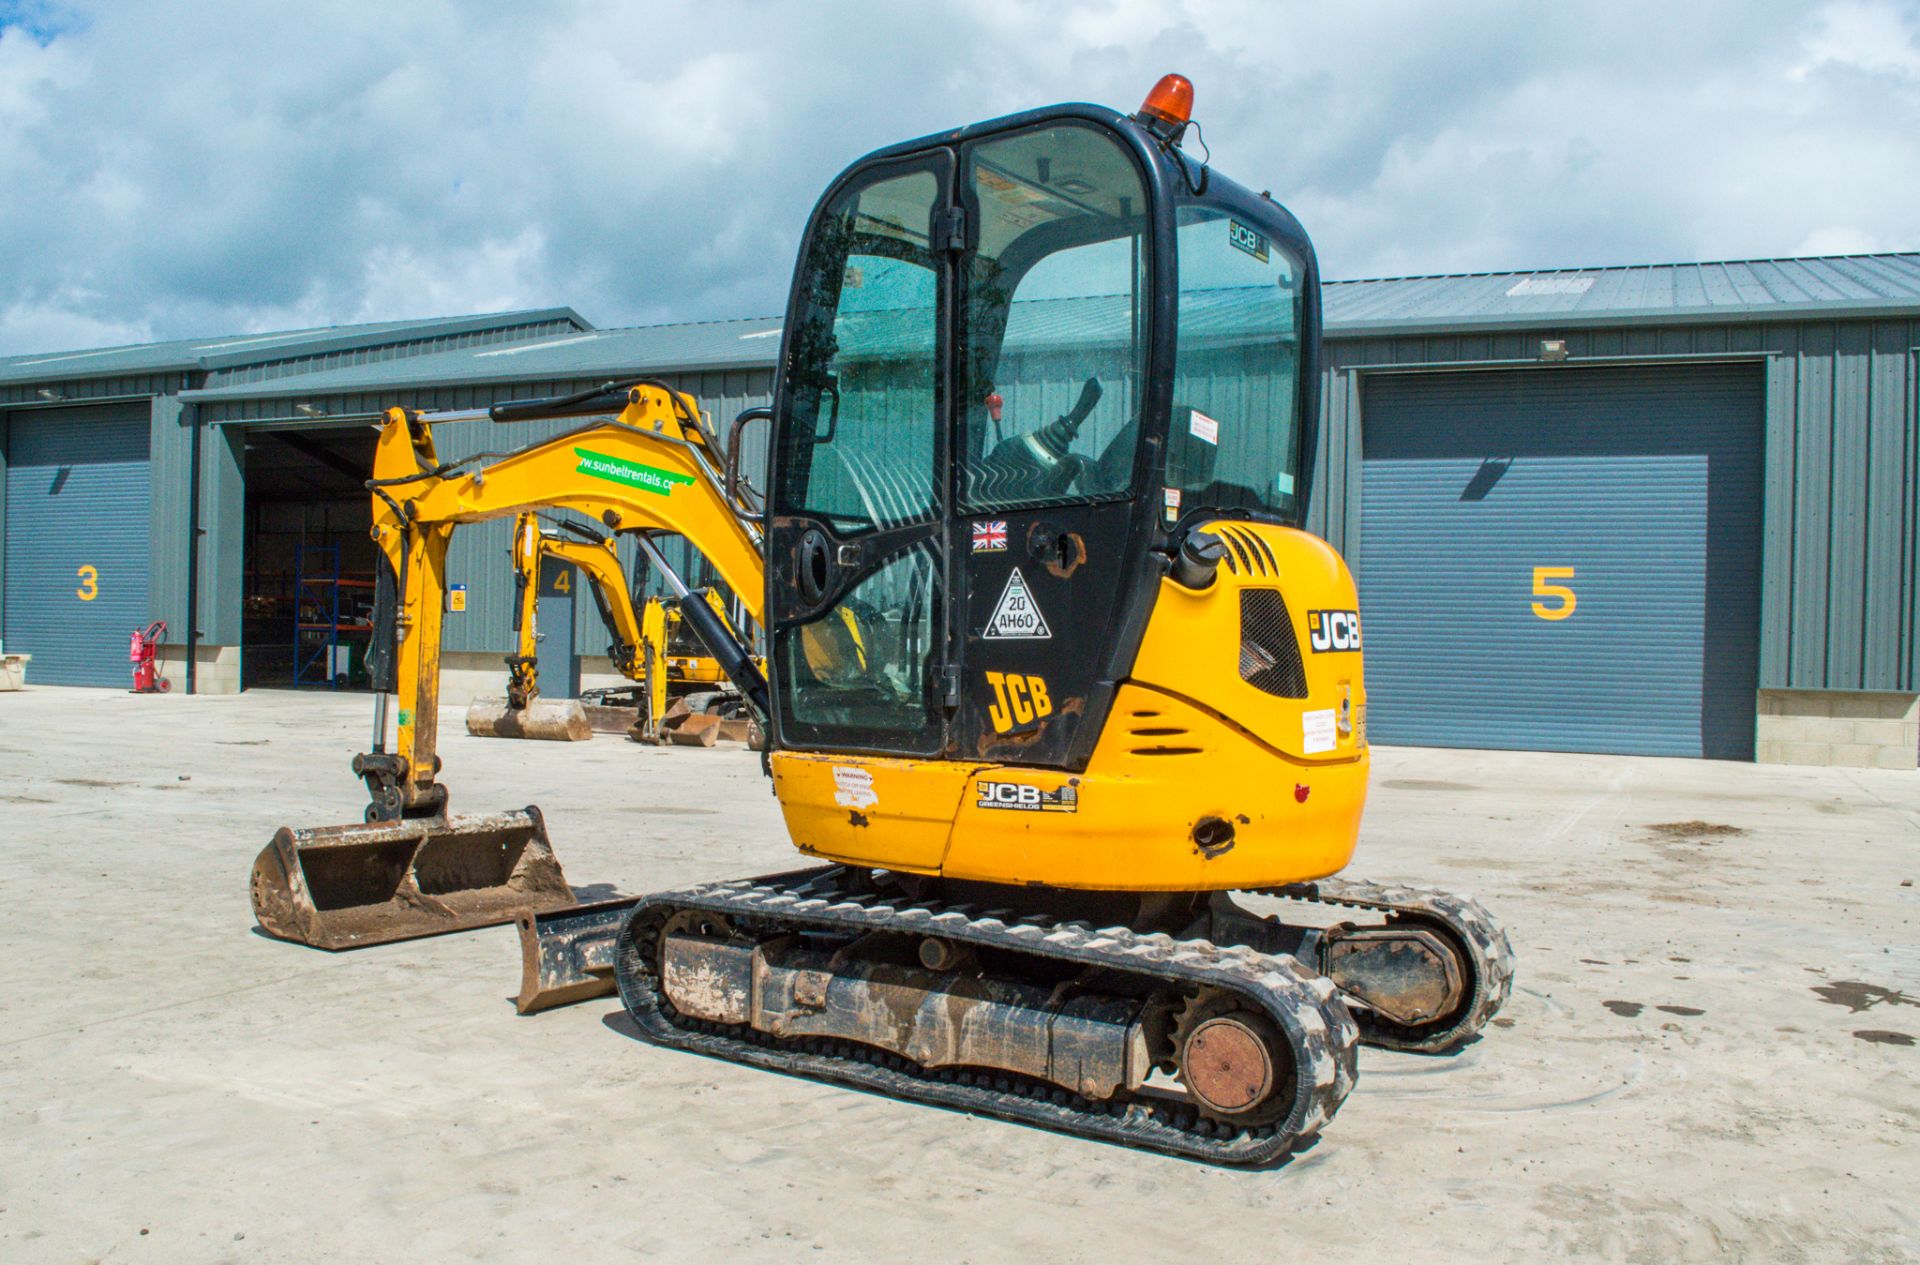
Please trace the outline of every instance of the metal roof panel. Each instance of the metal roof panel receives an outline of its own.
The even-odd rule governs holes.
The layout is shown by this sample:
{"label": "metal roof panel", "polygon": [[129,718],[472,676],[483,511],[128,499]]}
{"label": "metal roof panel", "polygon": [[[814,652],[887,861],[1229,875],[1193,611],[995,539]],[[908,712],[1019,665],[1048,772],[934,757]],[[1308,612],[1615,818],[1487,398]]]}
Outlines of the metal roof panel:
{"label": "metal roof panel", "polygon": [[460,333],[548,321],[570,320],[584,330],[592,327],[569,307],[439,318],[391,321],[252,334],[186,339],[96,349],[0,356],[0,383],[71,381],[75,379],[225,368],[399,342],[418,341]]}
{"label": "metal roof panel", "polygon": [[[1511,328],[1685,320],[1740,321],[1879,314],[1895,309],[1920,314],[1920,253],[1890,254],[1474,273],[1327,282],[1325,331],[1329,337],[1450,328]],[[590,331],[514,345],[464,349],[186,393],[189,399],[278,398],[494,382],[572,380],[682,371],[770,367],[778,355],[780,317]],[[1089,337],[1087,304],[1103,310],[1094,325],[1119,329],[1110,299],[1039,301],[1020,314],[1009,334],[1018,341],[1064,335],[1071,328]],[[1232,296],[1219,293],[1191,310],[1210,326]]]}

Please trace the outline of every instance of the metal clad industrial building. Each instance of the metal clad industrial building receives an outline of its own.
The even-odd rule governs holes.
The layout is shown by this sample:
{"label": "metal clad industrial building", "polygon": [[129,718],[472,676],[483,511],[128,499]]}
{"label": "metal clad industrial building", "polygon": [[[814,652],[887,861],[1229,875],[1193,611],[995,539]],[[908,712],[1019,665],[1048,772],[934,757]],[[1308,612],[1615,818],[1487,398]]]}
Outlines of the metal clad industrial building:
{"label": "metal clad industrial building", "polygon": [[[1920,347],[1920,254],[1346,283],[1330,287],[1325,432],[1314,527],[1349,552],[1361,522],[1362,382],[1389,371],[1538,367],[1542,341],[1565,342],[1566,365],[1746,363],[1757,367],[1765,379],[1761,688],[1776,689],[1920,691],[1920,641],[1916,640],[1915,605],[1920,589],[1914,554],[1920,445],[1915,422],[1916,349]],[[1596,283],[1577,295],[1553,294],[1549,281],[1591,277]],[[1507,297],[1507,292],[1537,277],[1543,294]]]}
{"label": "metal clad industrial building", "polygon": [[1359,576],[1366,643],[1370,735],[1379,742],[1468,747],[1515,747],[1747,759],[1753,757],[1758,640],[1762,386],[1756,367],[1646,365],[1620,368],[1382,375],[1366,385]]}
{"label": "metal clad industrial building", "polygon": [[[415,321],[400,321],[0,358],[0,487],[12,495],[0,503],[6,541],[0,578],[0,644],[33,655],[31,679],[45,683],[118,684],[129,680],[128,645],[133,628],[165,619],[171,639],[185,639],[189,556],[197,556],[203,623],[222,606],[221,581],[237,611],[241,559],[233,533],[220,527],[220,514],[237,515],[240,503],[217,437],[210,441],[181,402],[182,392],[241,383],[260,386],[285,377],[353,366],[391,366],[415,356],[500,345],[587,328],[569,308]],[[91,563],[115,579],[90,601],[55,572],[73,547],[113,557]],[[47,460],[72,470],[68,486],[87,495],[82,527],[46,516],[79,514],[72,492],[57,504],[44,490],[36,495],[37,466],[15,464]],[[80,461],[89,449],[129,453],[137,431],[140,456],[110,463]],[[238,667],[214,673],[213,688],[238,688]],[[192,507],[197,495],[202,520],[195,534]]]}
{"label": "metal clad industrial building", "polygon": [[[1379,740],[1741,756],[1769,761],[1913,764],[1920,710],[1919,430],[1920,254],[1399,278],[1328,284],[1321,442],[1308,524],[1353,559],[1361,586],[1375,735]],[[778,319],[596,331],[564,313],[558,323],[428,347],[429,330],[392,332],[405,351],[278,352],[186,380],[131,378],[149,361],[96,352],[121,381],[39,378],[0,360],[0,410],[32,405],[34,389],[153,396],[154,558],[152,612],[183,624],[190,441],[201,443],[198,638],[218,648],[239,643],[246,451],[271,429],[363,428],[386,406],[459,407],[571,391],[645,373],[692,392],[719,425],[770,396]],[[1476,580],[1494,656],[1484,685],[1468,690],[1444,676],[1470,633],[1453,622],[1424,650],[1407,636],[1413,609],[1440,601],[1433,577],[1396,578],[1412,550]],[[463,532],[453,562],[474,576],[468,616],[450,626],[450,648],[495,664],[511,629],[505,526]],[[556,433],[560,424],[502,428],[468,422],[436,428],[443,456],[461,456]],[[1533,615],[1535,567],[1569,566],[1544,554],[1574,548],[1576,613],[1559,621]],[[1606,662],[1661,665],[1627,690],[1600,670]],[[602,652],[598,620],[585,608],[574,619],[580,653]],[[1048,401],[1074,388],[1069,375],[1040,373],[1029,385]],[[1585,505],[1580,514],[1525,511],[1524,496]],[[1506,466],[1481,501],[1459,499],[1478,474]],[[1570,705],[1513,708],[1550,687]]]}

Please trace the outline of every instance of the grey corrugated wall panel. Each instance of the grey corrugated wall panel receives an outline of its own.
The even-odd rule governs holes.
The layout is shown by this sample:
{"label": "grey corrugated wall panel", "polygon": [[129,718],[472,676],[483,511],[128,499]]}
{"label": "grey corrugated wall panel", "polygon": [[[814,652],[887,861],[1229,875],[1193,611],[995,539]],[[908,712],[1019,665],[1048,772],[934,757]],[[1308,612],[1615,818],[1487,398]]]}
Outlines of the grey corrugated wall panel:
{"label": "grey corrugated wall panel", "polygon": [[199,547],[198,630],[203,643],[215,645],[240,645],[242,636],[242,596],[245,586],[245,436],[240,430],[207,427],[201,442],[201,535]]}
{"label": "grey corrugated wall panel", "polygon": [[1766,410],[1760,682],[1764,688],[1920,691],[1920,574],[1916,574],[1915,535],[1920,508],[1920,420],[1916,420],[1916,345],[1920,345],[1920,319],[1845,322],[1720,323],[1343,337],[1329,330],[1323,473],[1314,498],[1328,507],[1327,537],[1350,556],[1361,548],[1357,478],[1348,473],[1344,505],[1337,481],[1358,438],[1355,425],[1340,425],[1342,409],[1352,412],[1357,380],[1389,367],[1535,363],[1542,337],[1565,337],[1571,365],[1621,357],[1750,357],[1765,362]]}
{"label": "grey corrugated wall panel", "polygon": [[1864,679],[1862,658],[1867,621],[1862,601],[1866,580],[1865,572],[1868,476],[1870,326],[1855,323],[1835,327],[1836,340],[1832,384],[1833,465],[1831,491],[1830,596],[1826,605],[1828,654],[1824,672],[1831,679],[1853,680]]}
{"label": "grey corrugated wall panel", "polygon": [[[1833,530],[1832,482],[1834,454],[1833,386],[1837,340],[1832,326],[1814,326],[1798,330],[1794,436],[1795,472],[1791,492],[1795,509],[1792,577],[1794,598],[1789,635],[1789,671],[1785,685],[1817,689],[1836,679],[1829,672],[1828,617],[1841,598],[1830,567]],[[1813,594],[1824,594],[1828,600],[1820,602],[1805,600]]]}
{"label": "grey corrugated wall panel", "polygon": [[6,488],[9,465],[8,449],[9,425],[7,415],[0,412],[0,629],[4,629],[5,612],[6,572],[5,564],[6,510]]}
{"label": "grey corrugated wall panel", "polygon": [[1904,640],[1904,613],[1896,605],[1867,603],[1864,599],[1876,576],[1900,577],[1906,559],[1904,547],[1914,531],[1905,511],[1910,447],[1901,422],[1908,397],[1907,377],[1911,362],[1902,325],[1884,321],[1873,326],[1867,385],[1866,477],[1863,485],[1865,530],[1861,619],[1864,626],[1861,673],[1863,680],[1898,680]]}
{"label": "grey corrugated wall panel", "polygon": [[1762,540],[1761,679],[1763,686],[1780,686],[1788,679],[1795,586],[1793,581],[1795,505],[1793,494],[1796,460],[1793,425],[1797,407],[1798,358],[1786,348],[1792,331],[1782,331],[1779,343],[1782,353],[1765,359],[1767,430],[1764,457],[1764,488]]}
{"label": "grey corrugated wall panel", "polygon": [[[1355,562],[1368,650],[1369,729],[1380,742],[1752,758],[1755,714],[1763,389],[1758,365],[1694,365],[1380,376],[1367,387],[1364,465],[1367,539]],[[1574,614],[1550,622],[1533,614],[1532,568],[1573,566]]]}
{"label": "grey corrugated wall panel", "polygon": [[150,445],[153,488],[161,493],[152,497],[151,520],[149,602],[155,618],[167,621],[166,641],[181,644],[186,640],[186,584],[188,547],[191,432],[183,422],[183,409],[177,396],[157,396],[150,403]]}
{"label": "grey corrugated wall panel", "polygon": [[246,438],[241,432],[220,432],[197,417],[194,423],[203,426],[200,444],[199,537],[197,556],[200,569],[194,625],[200,638],[214,645],[239,645],[242,640],[243,617],[242,602],[246,586]]}
{"label": "grey corrugated wall panel", "polygon": [[[150,416],[143,404],[58,408],[9,418],[5,542],[4,641],[9,651],[33,655],[28,678],[44,684],[110,686],[130,682],[129,633],[152,619],[148,604],[148,544],[151,537],[149,440]],[[83,566],[95,569],[90,581],[79,576]],[[93,596],[83,600],[78,593],[88,586]]]}
{"label": "grey corrugated wall panel", "polygon": [[1902,571],[1906,578],[1908,599],[1902,608],[1904,654],[1898,657],[1910,688],[1920,686],[1920,426],[1914,421],[1920,414],[1920,352],[1903,359],[1907,380],[1900,394],[1906,422],[1905,428],[1907,493],[1903,531],[1904,564]]}

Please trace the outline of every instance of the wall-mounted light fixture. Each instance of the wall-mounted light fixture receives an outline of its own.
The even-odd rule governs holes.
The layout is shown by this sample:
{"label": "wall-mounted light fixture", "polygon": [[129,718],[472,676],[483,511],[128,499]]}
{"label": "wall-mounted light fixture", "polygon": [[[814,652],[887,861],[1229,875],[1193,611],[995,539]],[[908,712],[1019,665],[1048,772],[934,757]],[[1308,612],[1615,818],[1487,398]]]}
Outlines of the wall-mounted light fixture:
{"label": "wall-mounted light fixture", "polygon": [[328,416],[327,411],[308,403],[297,403],[292,407],[295,413],[310,419],[322,419]]}
{"label": "wall-mounted light fixture", "polygon": [[1538,359],[1543,362],[1560,362],[1568,359],[1567,342],[1563,339],[1544,339],[1539,342]]}
{"label": "wall-mounted light fixture", "polygon": [[38,396],[45,400],[53,402],[58,402],[66,399],[62,394],[49,388],[40,388],[37,392]]}

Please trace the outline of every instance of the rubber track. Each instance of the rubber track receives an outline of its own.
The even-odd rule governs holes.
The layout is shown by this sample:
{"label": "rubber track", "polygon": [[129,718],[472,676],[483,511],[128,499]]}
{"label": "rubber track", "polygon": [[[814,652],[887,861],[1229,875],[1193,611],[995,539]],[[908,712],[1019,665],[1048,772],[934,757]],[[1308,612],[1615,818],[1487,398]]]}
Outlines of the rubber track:
{"label": "rubber track", "polygon": [[[948,906],[865,887],[846,866],[833,865],[773,876],[700,885],[644,898],[623,929],[615,953],[615,978],[628,1011],[649,1040],[726,1059],[1097,1139],[1231,1165],[1254,1165],[1275,1161],[1324,1128],[1356,1083],[1358,1028],[1330,982],[1289,956],[1033,916],[1008,921],[970,906]],[[656,937],[669,914],[691,908],[750,922],[837,932],[897,931],[998,948],[1190,986],[1211,985],[1235,991],[1267,1012],[1294,1043],[1300,1069],[1295,1106],[1285,1122],[1244,1130],[1206,1120],[1184,1099],[1148,1093],[1122,1101],[1094,1102],[1047,1083],[995,1071],[923,1070],[902,1057],[851,1041],[819,1037],[782,1041],[746,1027],[679,1018],[658,989]]]}
{"label": "rubber track", "polygon": [[1510,996],[1516,961],[1505,931],[1485,908],[1472,898],[1418,887],[1329,878],[1311,882],[1261,890],[1262,894],[1329,905],[1400,914],[1437,921],[1449,929],[1470,954],[1474,991],[1470,1002],[1449,1025],[1436,1029],[1407,1029],[1379,1019],[1363,1009],[1355,1014],[1365,1045],[1422,1053],[1446,1053],[1468,1042],[1496,1015]]}

